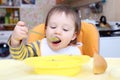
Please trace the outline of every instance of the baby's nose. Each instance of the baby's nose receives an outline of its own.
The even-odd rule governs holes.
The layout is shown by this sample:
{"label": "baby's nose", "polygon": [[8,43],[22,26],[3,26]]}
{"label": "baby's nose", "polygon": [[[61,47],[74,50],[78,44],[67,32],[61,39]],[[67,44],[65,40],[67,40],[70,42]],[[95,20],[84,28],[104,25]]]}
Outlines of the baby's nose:
{"label": "baby's nose", "polygon": [[59,34],[59,36],[62,32],[62,30],[58,28],[58,29],[55,30],[55,34]]}

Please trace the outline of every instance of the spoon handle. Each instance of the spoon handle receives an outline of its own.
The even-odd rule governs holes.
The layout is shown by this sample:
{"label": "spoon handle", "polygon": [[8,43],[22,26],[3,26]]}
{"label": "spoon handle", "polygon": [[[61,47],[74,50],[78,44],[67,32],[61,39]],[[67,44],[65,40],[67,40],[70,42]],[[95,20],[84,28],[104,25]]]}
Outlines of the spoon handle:
{"label": "spoon handle", "polygon": [[42,36],[46,36],[45,35],[39,32],[37,32],[33,30],[29,30],[30,33],[34,33]]}

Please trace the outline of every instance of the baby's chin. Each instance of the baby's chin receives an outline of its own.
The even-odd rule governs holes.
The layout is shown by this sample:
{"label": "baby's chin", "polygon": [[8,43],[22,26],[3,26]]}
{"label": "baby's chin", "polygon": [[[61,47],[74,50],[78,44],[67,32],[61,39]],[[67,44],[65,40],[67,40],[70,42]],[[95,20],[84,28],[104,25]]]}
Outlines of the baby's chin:
{"label": "baby's chin", "polygon": [[61,45],[52,44],[52,42],[49,46],[53,51],[57,51],[61,49],[63,48],[59,46]]}
{"label": "baby's chin", "polygon": [[59,51],[58,50],[62,49],[62,48],[58,46],[58,47],[53,46],[55,47],[51,46],[50,48],[55,51]]}
{"label": "baby's chin", "polygon": [[50,46],[50,47],[52,50],[56,51],[66,48],[68,46],[62,46],[58,45],[60,46]]}
{"label": "baby's chin", "polygon": [[48,42],[48,46],[53,50],[56,51],[60,49],[61,49],[58,44],[53,44],[52,42]]}

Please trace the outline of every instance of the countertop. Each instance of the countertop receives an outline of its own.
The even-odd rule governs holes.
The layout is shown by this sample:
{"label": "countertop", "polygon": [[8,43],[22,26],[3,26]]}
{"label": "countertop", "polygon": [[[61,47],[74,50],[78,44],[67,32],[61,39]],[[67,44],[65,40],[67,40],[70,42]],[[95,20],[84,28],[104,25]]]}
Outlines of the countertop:
{"label": "countertop", "polygon": [[[120,71],[120,67],[119,69],[120,65],[120,58],[105,58],[107,62],[107,64],[108,66],[106,71],[102,74],[93,74],[92,71],[92,62],[93,64],[92,60],[89,64],[85,65],[85,68],[84,66],[82,72],[78,75],[77,76],[78,80],[117,80],[119,79],[114,79],[112,78],[114,75],[113,76],[111,76],[111,72],[117,69],[119,71]],[[116,72],[116,73],[115,76],[116,75],[118,72]],[[120,80],[120,75],[119,78]],[[119,72],[119,73],[120,73],[120,72]]]}
{"label": "countertop", "polygon": [[91,57],[91,61],[83,66],[81,71],[78,75],[71,77],[56,76],[44,75],[39,75],[31,74],[29,71],[31,70],[30,67],[26,66],[22,61],[18,61],[11,59],[0,60],[0,80],[118,80],[118,77],[120,80],[120,76],[118,74],[120,70],[120,58],[105,58],[107,62],[108,66],[107,70],[102,74],[93,74],[92,69],[93,65],[92,67],[93,63],[93,59]]}

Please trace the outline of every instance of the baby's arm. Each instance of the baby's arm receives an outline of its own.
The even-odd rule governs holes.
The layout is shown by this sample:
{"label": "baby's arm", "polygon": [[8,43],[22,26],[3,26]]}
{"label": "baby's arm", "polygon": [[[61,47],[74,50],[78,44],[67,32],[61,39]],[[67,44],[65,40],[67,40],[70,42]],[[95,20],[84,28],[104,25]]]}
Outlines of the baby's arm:
{"label": "baby's arm", "polygon": [[16,47],[20,46],[21,42],[22,39],[23,41],[23,39],[28,37],[28,28],[26,27],[24,22],[20,21],[16,24],[16,25],[13,32],[10,40],[10,44],[12,47]]}
{"label": "baby's arm", "polygon": [[[26,48],[25,47],[26,46],[21,43],[22,39],[26,38],[27,36],[28,30],[26,26],[25,28],[25,23],[21,21],[19,21],[16,25],[10,38],[9,37],[8,43],[10,51],[12,58],[17,59],[23,59],[23,57],[24,57],[28,54],[25,52],[27,52]],[[22,52],[20,51],[23,50]],[[24,51],[23,49],[24,48]]]}
{"label": "baby's arm", "polygon": [[26,45],[22,43],[21,44],[19,47],[15,48],[11,47],[12,46],[9,47],[10,49],[11,56],[13,59],[22,60],[26,58],[31,57],[38,56],[40,53],[40,48],[39,50],[40,46],[40,41],[35,41],[37,42],[33,42],[29,44],[26,44]]}

